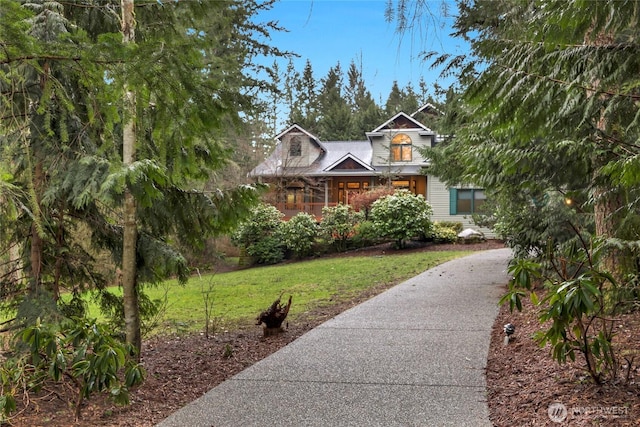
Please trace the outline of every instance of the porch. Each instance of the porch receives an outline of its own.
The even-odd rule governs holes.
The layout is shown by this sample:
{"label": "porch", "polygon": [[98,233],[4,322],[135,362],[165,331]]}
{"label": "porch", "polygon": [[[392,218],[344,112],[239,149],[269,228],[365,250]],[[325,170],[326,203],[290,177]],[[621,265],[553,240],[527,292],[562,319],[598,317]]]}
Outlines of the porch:
{"label": "porch", "polygon": [[[379,177],[333,177],[328,179],[314,182],[297,179],[275,186],[270,203],[284,214],[284,219],[288,220],[302,211],[312,215],[319,221],[322,216],[322,208],[331,207],[341,204],[350,204],[351,199],[356,195],[374,188],[379,185],[386,185],[384,180]],[[416,194],[423,194],[426,198],[426,176],[401,177],[391,180],[391,184],[395,189],[404,188],[409,190]]]}

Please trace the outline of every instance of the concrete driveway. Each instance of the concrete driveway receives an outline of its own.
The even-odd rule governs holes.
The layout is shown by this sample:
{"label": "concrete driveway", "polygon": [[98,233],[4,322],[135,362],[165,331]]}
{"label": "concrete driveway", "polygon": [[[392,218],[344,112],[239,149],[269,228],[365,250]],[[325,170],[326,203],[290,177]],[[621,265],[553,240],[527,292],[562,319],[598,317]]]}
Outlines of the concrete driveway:
{"label": "concrete driveway", "polygon": [[506,268],[512,253],[508,248],[479,252],[435,267],[331,319],[275,353],[221,384],[157,425],[163,427],[206,426],[224,427],[271,426],[491,426],[486,401],[485,369],[492,326],[498,311],[497,302],[508,280]]}

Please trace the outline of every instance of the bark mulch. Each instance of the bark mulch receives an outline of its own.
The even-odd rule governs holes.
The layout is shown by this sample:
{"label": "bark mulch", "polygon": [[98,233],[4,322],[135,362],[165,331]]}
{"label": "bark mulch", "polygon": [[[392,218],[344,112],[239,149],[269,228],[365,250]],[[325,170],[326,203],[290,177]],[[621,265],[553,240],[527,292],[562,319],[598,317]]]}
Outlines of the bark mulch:
{"label": "bark mulch", "polygon": [[[629,351],[628,358],[636,357],[630,365],[622,359],[620,379],[612,383],[599,386],[595,385],[583,368],[584,357],[576,356],[576,362],[559,365],[550,356],[550,346],[540,347],[533,338],[533,334],[541,329],[537,308],[528,301],[523,304],[523,311],[510,313],[508,305],[501,307],[493,329],[486,372],[490,418],[495,426],[629,426],[640,426],[640,312],[617,317],[615,342]],[[504,345],[503,327],[507,322],[515,325],[516,331],[508,345]]]}

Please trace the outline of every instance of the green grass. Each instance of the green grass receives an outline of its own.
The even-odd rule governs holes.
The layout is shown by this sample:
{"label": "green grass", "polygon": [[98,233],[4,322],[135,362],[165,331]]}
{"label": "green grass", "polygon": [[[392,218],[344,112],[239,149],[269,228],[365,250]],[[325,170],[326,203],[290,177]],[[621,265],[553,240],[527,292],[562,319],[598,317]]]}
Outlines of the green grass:
{"label": "green grass", "polygon": [[[337,257],[280,265],[260,267],[237,271],[192,277],[183,287],[175,281],[168,281],[157,287],[149,287],[144,290],[153,299],[166,299],[167,305],[159,326],[152,332],[158,334],[204,330],[206,318],[204,296],[208,291],[212,302],[212,323],[217,330],[237,327],[249,324],[282,293],[284,301],[291,294],[293,301],[289,314],[289,321],[295,321],[296,316],[313,309],[352,298],[373,287],[399,283],[434,266],[469,253],[464,251],[421,252],[397,255],[366,257]],[[91,315],[98,316],[97,306],[90,306]]]}

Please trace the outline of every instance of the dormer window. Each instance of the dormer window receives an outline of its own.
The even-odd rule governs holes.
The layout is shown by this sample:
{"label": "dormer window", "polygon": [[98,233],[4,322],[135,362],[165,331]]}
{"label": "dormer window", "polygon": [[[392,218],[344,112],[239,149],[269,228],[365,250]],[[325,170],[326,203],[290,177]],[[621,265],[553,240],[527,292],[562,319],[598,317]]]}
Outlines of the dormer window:
{"label": "dormer window", "polygon": [[295,136],[290,140],[289,155],[291,157],[300,157],[302,154],[302,141],[300,137],[299,136]]}
{"label": "dormer window", "polygon": [[412,140],[408,135],[403,133],[399,133],[392,138],[391,145],[391,151],[392,161],[412,161]]}

